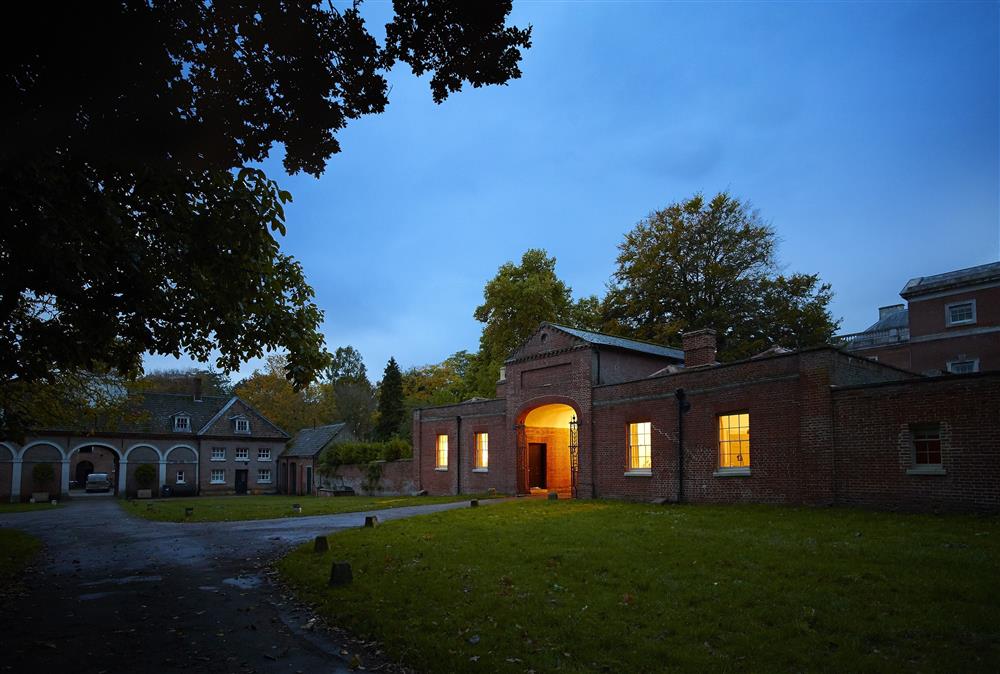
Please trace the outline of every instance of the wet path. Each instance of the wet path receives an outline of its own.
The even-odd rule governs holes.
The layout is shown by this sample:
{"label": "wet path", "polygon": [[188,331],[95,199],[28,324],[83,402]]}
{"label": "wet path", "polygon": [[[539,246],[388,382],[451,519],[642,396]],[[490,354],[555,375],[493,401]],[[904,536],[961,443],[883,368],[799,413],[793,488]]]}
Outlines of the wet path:
{"label": "wet path", "polygon": [[[266,570],[269,563],[289,549],[320,534],[363,525],[364,513],[246,522],[193,524],[151,522],[128,516],[113,499],[85,499],[48,511],[0,515],[0,526],[19,528],[43,539],[47,549],[27,579],[22,597],[9,597],[0,619],[4,656],[0,662],[0,671],[152,672],[181,670],[203,672],[343,672],[357,649],[343,634],[308,628],[310,614],[282,592]],[[466,502],[377,511],[382,521],[467,506]]]}

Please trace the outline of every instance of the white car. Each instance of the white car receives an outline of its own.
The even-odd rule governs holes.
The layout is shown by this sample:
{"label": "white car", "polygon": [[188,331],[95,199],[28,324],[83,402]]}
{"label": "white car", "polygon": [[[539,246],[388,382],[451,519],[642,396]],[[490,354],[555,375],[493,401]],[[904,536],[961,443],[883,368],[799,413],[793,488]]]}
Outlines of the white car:
{"label": "white car", "polygon": [[96,472],[88,475],[85,486],[85,492],[109,492],[113,487],[108,473],[100,473]]}

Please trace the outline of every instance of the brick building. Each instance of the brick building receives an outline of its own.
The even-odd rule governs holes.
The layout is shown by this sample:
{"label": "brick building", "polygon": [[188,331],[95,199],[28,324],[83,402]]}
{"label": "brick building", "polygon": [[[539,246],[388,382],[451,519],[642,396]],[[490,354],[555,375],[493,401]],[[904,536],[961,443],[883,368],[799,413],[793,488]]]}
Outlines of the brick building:
{"label": "brick building", "polygon": [[320,482],[319,457],[330,445],[355,440],[354,435],[343,421],[338,423],[303,429],[298,432],[278,459],[278,493],[297,495],[308,495],[317,494]]}
{"label": "brick building", "polygon": [[878,321],[862,332],[839,337],[839,342],[847,349],[869,358],[924,374],[965,373],[1000,369],[1000,262],[909,280],[899,294],[908,303],[880,307]]}
{"label": "brick building", "polygon": [[[116,430],[44,429],[33,432],[22,443],[0,442],[0,499],[14,501],[28,500],[33,492],[43,491],[53,495],[69,495],[73,483],[83,483],[90,472],[108,472],[112,477],[117,495],[134,495],[138,487],[135,477],[135,469],[144,464],[155,466],[158,478],[152,490],[155,496],[163,484],[178,492],[209,494],[269,493],[276,492],[277,482],[274,466],[289,436],[238,397],[201,396],[197,383],[193,394],[144,393],[133,397],[134,411]],[[48,485],[33,484],[34,466],[47,462],[54,467],[54,478]]]}
{"label": "brick building", "polygon": [[476,493],[491,488],[517,494],[554,490],[565,496],[704,502],[851,504],[908,509],[997,510],[1000,506],[1000,434],[995,420],[1000,404],[1000,371],[923,378],[899,367],[830,346],[792,352],[777,348],[743,361],[719,364],[715,356],[715,334],[707,330],[684,335],[684,351],[546,323],[506,361],[494,398],[414,411],[414,481],[430,493]]}

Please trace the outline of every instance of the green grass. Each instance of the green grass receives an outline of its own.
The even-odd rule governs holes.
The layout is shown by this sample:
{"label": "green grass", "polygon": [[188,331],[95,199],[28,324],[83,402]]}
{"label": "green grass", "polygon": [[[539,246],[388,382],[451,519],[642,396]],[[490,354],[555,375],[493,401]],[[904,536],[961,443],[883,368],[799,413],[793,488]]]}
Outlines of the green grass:
{"label": "green grass", "polygon": [[[357,529],[334,535],[329,553],[317,555],[304,545],[278,563],[284,579],[323,614],[362,638],[380,640],[391,655],[422,671],[761,671],[997,671],[1000,667],[1000,518],[904,515],[843,509],[806,509],[753,506],[665,506],[585,501],[519,501],[389,522],[376,529]],[[342,589],[327,587],[330,564],[335,559],[351,562],[355,581]]]}
{"label": "green grass", "polygon": [[40,541],[32,536],[15,529],[4,528],[0,530],[0,585],[5,587],[18,579],[25,567],[38,552],[41,546]]}
{"label": "green grass", "polygon": [[[356,496],[334,497],[265,495],[261,496],[225,496],[123,501],[122,506],[131,514],[153,521],[192,522],[238,521],[334,514],[453,502],[489,496],[398,496],[376,497]],[[187,507],[194,507],[194,514],[190,517],[184,516]],[[293,504],[301,504],[302,513],[295,513],[292,509]]]}
{"label": "green grass", "polygon": [[47,502],[45,503],[0,503],[0,515],[9,513],[28,512],[44,510],[51,510],[62,507],[62,504],[54,506]]}

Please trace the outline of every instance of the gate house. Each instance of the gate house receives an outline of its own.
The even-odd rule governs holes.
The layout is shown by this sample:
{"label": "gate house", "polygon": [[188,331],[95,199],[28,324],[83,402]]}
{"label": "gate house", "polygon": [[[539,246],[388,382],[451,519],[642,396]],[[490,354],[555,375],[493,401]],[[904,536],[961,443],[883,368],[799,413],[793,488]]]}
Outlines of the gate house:
{"label": "gate house", "polygon": [[829,346],[793,351],[775,348],[741,362],[717,363],[714,332],[703,330],[683,335],[683,350],[545,323],[505,362],[495,397],[414,411],[414,480],[431,494],[480,493],[494,487],[500,493],[525,494],[553,491],[564,497],[712,502],[842,504],[909,509],[1000,510],[1000,436],[995,418],[1000,408],[1000,372],[924,377]]}

